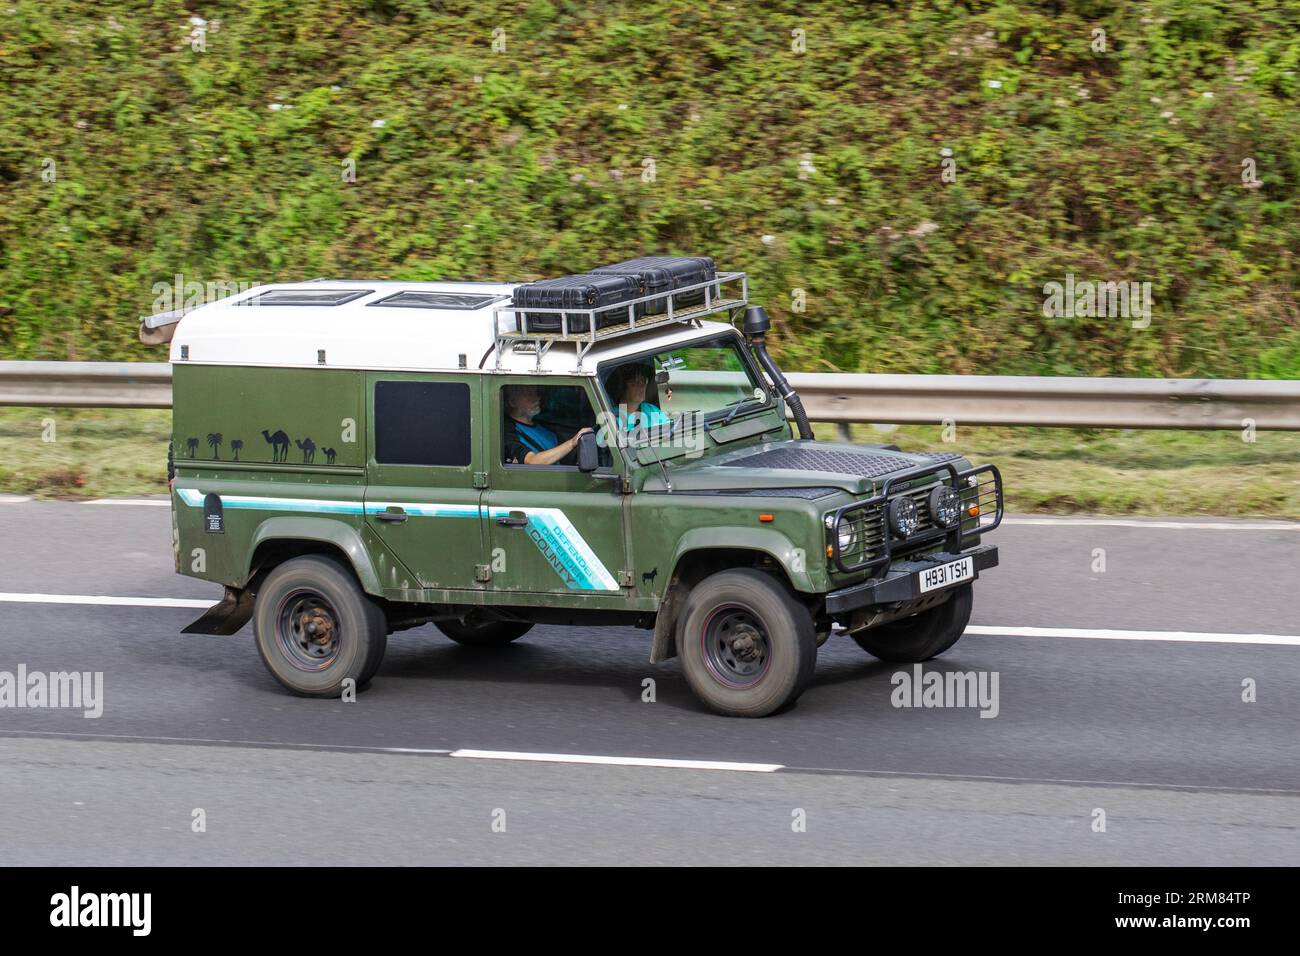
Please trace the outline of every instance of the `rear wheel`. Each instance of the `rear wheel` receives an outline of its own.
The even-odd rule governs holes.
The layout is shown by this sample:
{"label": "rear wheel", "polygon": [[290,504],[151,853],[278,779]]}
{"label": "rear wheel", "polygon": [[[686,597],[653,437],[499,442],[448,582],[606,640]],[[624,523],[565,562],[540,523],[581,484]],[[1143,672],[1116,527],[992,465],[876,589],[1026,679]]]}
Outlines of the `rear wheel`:
{"label": "rear wheel", "polygon": [[869,653],[885,661],[900,663],[917,663],[934,657],[950,648],[962,635],[969,621],[973,600],[973,588],[969,583],[957,589],[950,599],[943,604],[913,616],[852,635],[856,643]]}
{"label": "rear wheel", "polygon": [[345,680],[352,679],[358,689],[366,684],[378,669],[386,649],[387,627],[384,611],[362,591],[351,571],[331,558],[313,555],[292,559],[272,570],[257,593],[254,610],[254,634],[258,651],[269,671],[286,689],[303,696],[328,698],[342,696]]}
{"label": "rear wheel", "polygon": [[496,647],[505,645],[521,637],[533,628],[533,624],[525,622],[494,621],[475,624],[466,624],[458,620],[436,621],[435,626],[450,639],[462,645],[472,647]]}
{"label": "rear wheel", "polygon": [[810,612],[797,603],[785,585],[770,575],[751,569],[736,569],[718,572],[697,584],[689,593],[677,622],[676,641],[685,676],[696,696],[714,711],[728,716],[759,717],[768,715],[797,698],[812,675],[816,661],[817,640]]}

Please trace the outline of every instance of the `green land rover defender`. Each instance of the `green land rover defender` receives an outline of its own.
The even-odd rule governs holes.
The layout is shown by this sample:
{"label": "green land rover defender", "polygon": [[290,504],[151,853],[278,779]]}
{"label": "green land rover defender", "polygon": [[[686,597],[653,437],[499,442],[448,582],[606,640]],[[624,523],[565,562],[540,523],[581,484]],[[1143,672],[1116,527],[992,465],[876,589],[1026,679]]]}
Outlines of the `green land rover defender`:
{"label": "green land rover defender", "polygon": [[887,661],[921,662],[951,647],[969,622],[974,579],[997,563],[997,549],[981,540],[1003,517],[1002,481],[994,466],[973,467],[959,456],[814,440],[802,404],[766,350],[767,314],[749,303],[745,274],[718,272],[674,292],[565,308],[519,307],[518,284],[326,281],[261,286],[168,319],[175,396],[171,481],[174,553],[178,572],[225,585],[225,597],[185,631],[232,635],[252,618],[257,649],[276,680],[296,694],[334,698],[367,685],[381,664],[389,632],[430,624],[456,642],[477,647],[504,645],[539,624],[632,625],[650,631],[650,662],[677,657],[692,689],[707,706],[724,715],[765,716],[794,701],[812,676],[818,648],[833,635],[846,634],[869,653]]}

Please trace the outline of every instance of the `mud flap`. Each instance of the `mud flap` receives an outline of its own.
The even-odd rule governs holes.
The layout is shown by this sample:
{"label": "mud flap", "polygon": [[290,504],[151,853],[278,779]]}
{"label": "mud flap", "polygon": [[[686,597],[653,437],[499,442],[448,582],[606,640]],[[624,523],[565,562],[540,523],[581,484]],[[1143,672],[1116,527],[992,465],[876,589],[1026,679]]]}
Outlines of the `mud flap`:
{"label": "mud flap", "polygon": [[251,618],[254,607],[254,596],[250,591],[232,588],[227,586],[222,600],[210,608],[199,618],[183,629],[181,633],[220,635],[232,635],[239,631]]}
{"label": "mud flap", "polygon": [[650,663],[659,663],[677,656],[675,636],[677,617],[687,595],[687,589],[674,582],[666,591],[655,620],[654,633],[650,658]]}

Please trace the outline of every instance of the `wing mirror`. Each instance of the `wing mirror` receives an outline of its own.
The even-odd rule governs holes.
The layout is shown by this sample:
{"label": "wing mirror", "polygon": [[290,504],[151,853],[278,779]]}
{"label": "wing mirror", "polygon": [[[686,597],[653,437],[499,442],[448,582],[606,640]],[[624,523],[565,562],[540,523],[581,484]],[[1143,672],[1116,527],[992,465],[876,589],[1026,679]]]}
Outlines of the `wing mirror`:
{"label": "wing mirror", "polygon": [[666,385],[670,380],[670,373],[666,370],[661,370],[655,373],[655,381],[657,385]]}
{"label": "wing mirror", "polygon": [[589,473],[595,471],[598,466],[598,454],[597,435],[591,431],[580,436],[578,443],[577,454],[578,469],[582,472]]}

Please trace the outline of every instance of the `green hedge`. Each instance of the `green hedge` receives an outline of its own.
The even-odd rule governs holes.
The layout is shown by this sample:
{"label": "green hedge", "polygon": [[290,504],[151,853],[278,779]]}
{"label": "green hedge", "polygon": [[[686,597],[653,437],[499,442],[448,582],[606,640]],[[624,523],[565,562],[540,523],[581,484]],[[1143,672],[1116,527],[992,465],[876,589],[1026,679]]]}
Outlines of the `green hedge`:
{"label": "green hedge", "polygon": [[[183,14],[165,0],[7,0],[0,10],[0,357],[105,359],[157,357],[135,341],[137,317],[152,308],[154,283],[283,281],[321,276],[519,280],[645,253],[713,254],[722,265],[751,272],[753,295],[772,310],[789,368],[919,372],[1248,376],[1300,376],[1297,250],[1300,246],[1300,0],[1007,3],[919,1],[890,4],[652,0],[628,3],[276,0],[205,4]],[[1119,318],[1044,318],[1044,284],[1070,274],[1081,280],[1150,282],[1154,304],[1148,329]],[[194,51],[191,14],[207,17],[204,52]],[[952,150],[957,182],[941,181],[942,149]],[[1243,184],[1244,159],[1254,160],[1258,184]],[[793,289],[806,290],[806,311],[792,309]],[[1096,28],[1106,31],[1106,52],[1093,50]]]}

